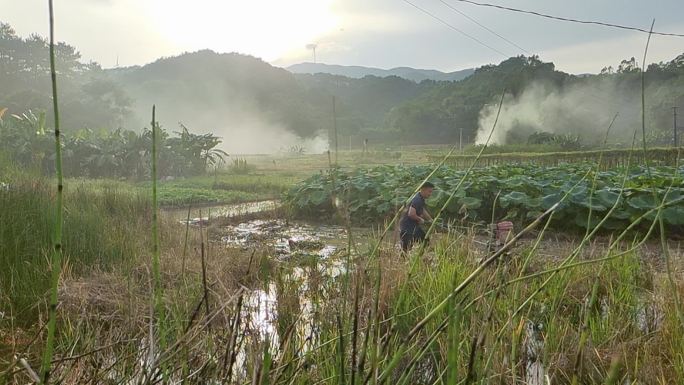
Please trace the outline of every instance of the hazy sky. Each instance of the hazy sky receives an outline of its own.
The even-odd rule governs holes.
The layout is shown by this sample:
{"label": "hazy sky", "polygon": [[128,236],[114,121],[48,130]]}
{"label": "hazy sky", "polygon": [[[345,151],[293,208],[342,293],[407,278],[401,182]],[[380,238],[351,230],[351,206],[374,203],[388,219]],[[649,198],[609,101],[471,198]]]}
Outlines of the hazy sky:
{"label": "hazy sky", "polygon": [[[385,68],[408,66],[449,71],[502,61],[505,56],[479,44],[449,28],[402,0],[203,0],[183,1],[161,0],[55,0],[58,39],[77,46],[85,60],[94,60],[106,67],[115,66],[118,57],[120,65],[146,64],[160,57],[207,48],[220,52],[239,52],[253,55],[282,66],[313,59],[306,43],[318,43],[317,58],[320,63],[373,66]],[[530,52],[540,55],[543,60],[552,61],[561,69],[573,73],[597,72],[606,65],[617,65],[622,58],[642,56],[647,34],[554,21],[488,8],[479,7],[453,0],[408,0],[508,56],[525,53],[445,6],[444,1]],[[575,18],[598,20],[648,29],[652,19],[656,19],[656,31],[684,33],[684,0],[516,0],[489,0],[493,3]],[[47,0],[0,0],[0,21],[9,22],[22,37],[34,32],[47,36]],[[649,54],[650,61],[669,60],[684,52],[684,38],[654,36]]]}

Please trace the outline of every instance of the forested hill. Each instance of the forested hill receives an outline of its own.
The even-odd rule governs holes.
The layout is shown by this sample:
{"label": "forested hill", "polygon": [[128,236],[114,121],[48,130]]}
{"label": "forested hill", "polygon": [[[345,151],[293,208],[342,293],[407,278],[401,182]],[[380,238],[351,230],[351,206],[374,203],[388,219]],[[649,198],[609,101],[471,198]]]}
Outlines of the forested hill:
{"label": "forested hill", "polygon": [[[312,75],[296,75],[253,57],[234,53],[221,54],[206,50],[157,60],[147,65],[104,70],[96,63],[84,64],[76,47],[61,42],[57,48],[57,62],[62,124],[65,133],[81,129],[119,128],[138,130],[149,125],[151,106],[156,103],[160,122],[169,130],[178,130],[178,121],[197,132],[215,132],[227,141],[244,142],[251,133],[253,141],[314,136],[321,132],[325,133],[332,125],[332,98],[335,94],[339,131],[343,135],[381,127],[390,109],[416,97],[437,84],[429,81],[419,83],[393,76],[381,78],[372,76],[359,79],[324,74]],[[44,111],[48,113],[47,122],[51,122],[51,98],[47,40],[35,34],[26,38],[18,36],[9,24],[0,23],[0,110],[7,108],[7,116]]]}
{"label": "forested hill", "polygon": [[387,127],[400,133],[406,140],[422,142],[435,141],[447,141],[454,142],[461,134],[461,128],[467,142],[475,139],[478,122],[483,106],[496,102],[496,97],[501,95],[502,91],[515,95],[519,94],[534,81],[560,87],[571,80],[574,76],[555,70],[554,63],[544,63],[537,58],[515,57],[504,61],[498,65],[488,65],[476,69],[473,75],[458,82],[440,84],[424,94],[394,109],[387,117]]}
{"label": "forested hill", "polygon": [[267,124],[277,124],[302,136],[310,136],[320,129],[315,103],[310,102],[306,93],[292,74],[254,57],[232,53],[220,54],[206,50],[163,59],[141,67],[109,70],[105,72],[111,81],[122,86],[133,99],[131,107],[137,117],[145,114],[156,103],[162,124],[173,125],[180,121],[186,123],[188,127],[202,131],[214,131],[220,129],[228,134],[232,125]]}
{"label": "forested hill", "polygon": [[[619,113],[614,132],[632,133],[640,118],[636,115],[640,110],[640,70],[634,59],[623,61],[617,68],[606,67],[601,74],[576,77],[556,70],[553,63],[544,62],[537,57],[513,57],[499,64],[480,67],[470,76],[458,81],[414,81],[395,76],[354,78],[328,74],[294,74],[253,57],[234,53],[221,54],[206,50],[158,60],[145,66],[104,70],[96,63],[83,63],[76,48],[61,42],[57,48],[57,63],[62,121],[65,132],[81,129],[120,128],[138,130],[149,125],[151,105],[157,105],[159,119],[165,128],[175,132],[182,121],[193,132],[214,132],[238,150],[261,151],[258,145],[270,140],[275,146],[301,138],[326,137],[333,124],[332,107],[334,94],[339,135],[358,144],[365,137],[375,142],[430,143],[456,142],[462,131],[466,143],[475,141],[480,126],[489,126],[493,118],[492,108],[505,88],[506,97],[494,142],[528,142],[530,135],[540,132],[553,133],[550,137],[569,136],[589,141],[606,128],[612,115]],[[0,110],[8,108],[7,116],[46,111],[50,123],[51,103],[46,40],[40,36],[18,37],[10,25],[0,23]],[[671,130],[672,106],[677,103],[681,108],[684,85],[684,59],[684,54],[673,61],[650,65],[647,72],[647,119],[655,140],[666,141]]]}
{"label": "forested hill", "polygon": [[[556,70],[554,64],[541,61],[538,57],[513,57],[497,65],[488,65],[478,68],[472,76],[458,82],[442,83],[391,111],[385,119],[385,130],[396,132],[404,141],[415,143],[458,142],[461,131],[466,142],[486,139],[496,118],[499,100],[505,90],[505,100],[491,141],[495,143],[537,144],[529,141],[540,140],[538,133],[548,133],[545,140],[560,141],[562,145],[582,146],[599,144],[610,125],[610,143],[618,145],[629,145],[634,131],[641,128],[641,69],[634,58],[624,60],[615,68],[607,66],[597,75],[575,76]],[[673,121],[672,106],[684,107],[684,53],[671,61],[649,65],[645,74],[645,85],[647,139],[651,144],[671,145]]]}
{"label": "forested hill", "polygon": [[243,126],[251,124],[281,126],[303,137],[311,136],[322,130],[328,130],[332,123],[332,97],[336,95],[336,110],[340,132],[357,134],[365,128],[381,126],[390,109],[416,97],[423,92],[434,87],[437,83],[427,81],[419,84],[399,77],[379,77],[369,76],[362,79],[356,79],[325,74],[307,75],[295,75],[281,68],[275,67],[254,57],[237,54],[220,54],[207,50],[159,60],[146,66],[105,71],[109,79],[124,88],[133,99],[132,108],[139,117],[154,103],[158,105],[162,121],[170,125],[180,120],[195,128],[209,130],[233,126]]}
{"label": "forested hill", "polygon": [[[130,101],[124,90],[117,85],[104,81],[102,68],[96,63],[83,63],[76,48],[64,43],[59,43],[55,48],[56,63],[59,73],[59,91],[62,123],[64,127],[114,127],[120,124],[126,115]],[[46,39],[37,35],[22,38],[17,35],[10,25],[0,22],[0,110],[7,108],[8,114],[20,115],[29,110],[38,111],[47,111],[49,116],[52,111],[51,93],[49,71],[48,46]]]}
{"label": "forested hill", "polygon": [[329,122],[332,118],[332,97],[336,97],[336,113],[339,131],[343,135],[366,136],[378,130],[382,131],[386,116],[392,109],[416,98],[426,92],[436,87],[440,83],[432,81],[425,81],[418,83],[395,76],[383,77],[369,76],[359,79],[321,73],[313,75],[301,74],[295,76],[299,84],[309,96],[311,101],[317,103],[320,110]]}

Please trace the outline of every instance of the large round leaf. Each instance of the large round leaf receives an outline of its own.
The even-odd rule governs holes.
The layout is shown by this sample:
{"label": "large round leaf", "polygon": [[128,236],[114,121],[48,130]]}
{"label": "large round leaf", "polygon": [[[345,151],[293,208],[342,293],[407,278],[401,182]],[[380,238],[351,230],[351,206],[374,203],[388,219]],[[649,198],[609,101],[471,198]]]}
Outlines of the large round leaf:
{"label": "large round leaf", "polygon": [[459,204],[467,209],[471,210],[476,209],[480,207],[482,202],[480,199],[473,197],[463,197],[458,200]]}
{"label": "large round leaf", "polygon": [[554,205],[558,203],[562,200],[563,196],[564,195],[559,193],[555,193],[543,197],[541,201],[542,203],[542,207],[546,210],[550,209]]}
{"label": "large round leaf", "polygon": [[684,225],[684,207],[680,206],[671,206],[673,207],[668,207],[662,210],[661,214],[663,219],[667,224],[672,225]]}
{"label": "large round leaf", "polygon": [[640,195],[632,197],[627,200],[627,204],[632,207],[637,209],[644,210],[648,210],[656,207],[656,202],[652,195],[640,194]]}
{"label": "large round leaf", "polygon": [[511,205],[523,205],[530,200],[528,195],[522,192],[514,191],[500,197],[501,206],[505,208]]}
{"label": "large round leaf", "polygon": [[596,192],[596,197],[599,202],[600,203],[608,207],[612,207],[620,198],[620,194],[616,192],[605,189],[603,189]]}

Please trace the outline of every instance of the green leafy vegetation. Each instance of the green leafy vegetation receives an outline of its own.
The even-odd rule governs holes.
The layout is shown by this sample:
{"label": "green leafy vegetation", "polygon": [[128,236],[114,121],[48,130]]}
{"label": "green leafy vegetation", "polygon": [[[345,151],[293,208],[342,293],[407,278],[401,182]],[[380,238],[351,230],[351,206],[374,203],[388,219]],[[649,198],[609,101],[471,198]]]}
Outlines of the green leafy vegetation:
{"label": "green leafy vegetation", "polygon": [[[64,175],[72,177],[143,179],[150,175],[150,166],[151,130],[145,129],[140,133],[119,129],[113,131],[82,129],[64,137],[63,141]],[[173,136],[165,129],[159,128],[159,163],[158,168],[160,177],[202,175],[211,167],[220,165],[228,155],[217,147],[222,140],[213,134],[193,134],[181,123],[181,130]],[[30,111],[19,116],[15,115],[0,117],[0,150],[22,167],[39,171],[47,175],[54,173],[52,140],[53,132],[45,128],[45,114],[37,115]]]}
{"label": "green leafy vegetation", "polygon": [[[666,167],[653,168],[650,174],[640,167],[627,170],[627,180],[624,191],[621,187],[625,175],[623,170],[602,171],[595,174],[590,165],[573,164],[551,167],[524,165],[504,165],[475,169],[447,207],[445,213],[449,219],[489,222],[494,212],[494,220],[509,219],[522,224],[532,220],[561,200],[566,193],[571,194],[556,211],[553,224],[558,228],[573,231],[595,226],[603,215],[617,202],[617,207],[602,227],[607,231],[622,230],[636,219],[657,207],[662,200],[677,202],[661,211],[663,218],[673,232],[684,224],[684,181],[682,168]],[[433,170],[427,166],[380,166],[380,167],[335,173],[335,195],[346,202],[354,220],[377,222],[393,214],[411,193],[413,184],[427,176]],[[329,173],[313,176],[299,184],[288,193],[286,201],[299,215],[310,216],[333,212],[332,199],[332,180]],[[466,172],[442,166],[430,180],[438,187],[427,205],[440,209]],[[657,198],[653,197],[651,188],[656,188]]]}
{"label": "green leafy vegetation", "polygon": [[160,205],[167,206],[178,206],[190,204],[223,204],[238,203],[254,201],[268,198],[270,195],[262,195],[255,193],[216,189],[210,189],[194,187],[178,187],[163,185],[158,189],[158,197]]}
{"label": "green leafy vegetation", "polygon": [[[302,177],[288,176],[283,173],[275,173],[253,172],[249,174],[237,174],[221,172],[215,175],[184,178],[162,181],[158,187],[158,195],[159,203],[163,206],[175,206],[191,204],[227,204],[248,202],[264,200],[277,199]],[[151,182],[137,183],[135,187],[143,191],[151,187]]]}

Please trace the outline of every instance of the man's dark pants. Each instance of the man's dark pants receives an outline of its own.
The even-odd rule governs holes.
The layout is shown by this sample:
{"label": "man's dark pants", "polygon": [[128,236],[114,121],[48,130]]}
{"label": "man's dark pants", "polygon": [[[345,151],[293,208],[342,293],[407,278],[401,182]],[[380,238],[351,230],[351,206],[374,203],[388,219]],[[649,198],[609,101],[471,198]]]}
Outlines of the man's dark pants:
{"label": "man's dark pants", "polygon": [[400,230],[401,246],[403,251],[407,252],[415,243],[424,242],[426,241],[426,235],[424,231],[419,227],[415,227],[414,229],[408,230]]}

